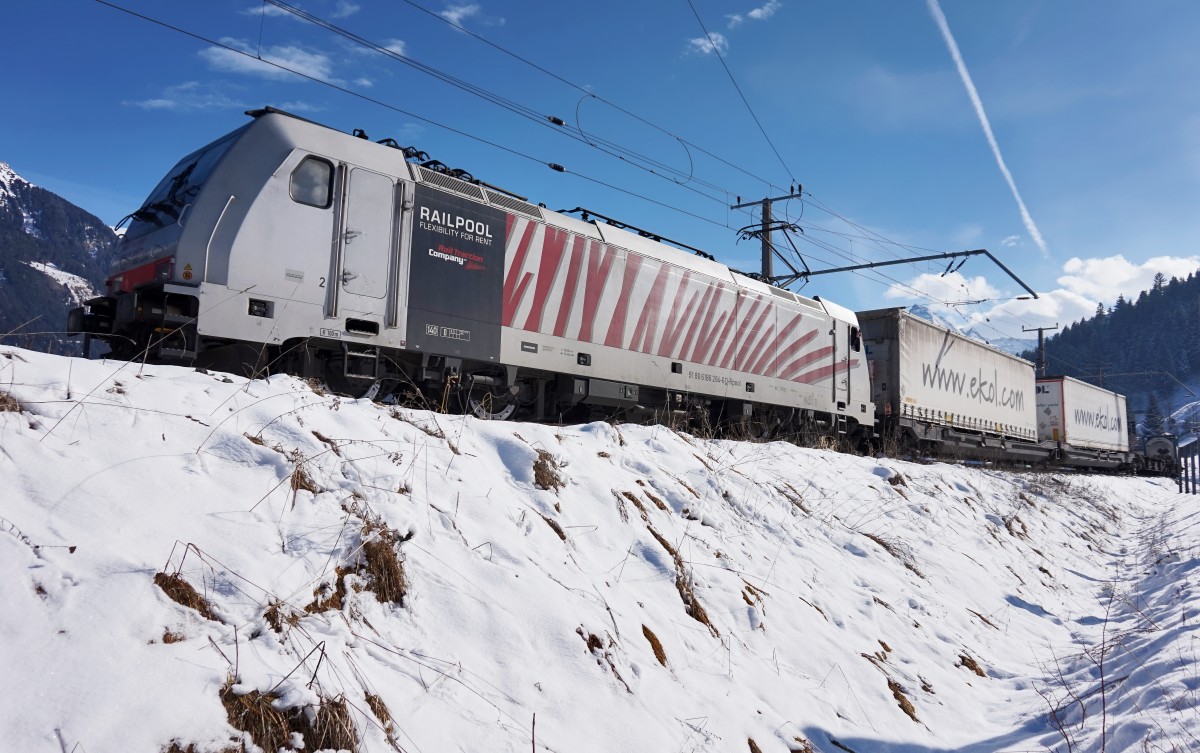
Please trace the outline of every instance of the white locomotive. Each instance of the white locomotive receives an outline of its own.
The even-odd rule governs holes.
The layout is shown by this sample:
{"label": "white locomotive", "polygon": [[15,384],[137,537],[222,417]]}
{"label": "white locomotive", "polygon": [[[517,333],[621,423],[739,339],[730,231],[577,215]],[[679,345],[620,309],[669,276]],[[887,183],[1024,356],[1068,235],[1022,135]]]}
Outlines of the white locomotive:
{"label": "white locomotive", "polygon": [[435,163],[418,164],[415,151],[348,135],[272,108],[249,112],[253,121],[179,161],[134,215],[107,281],[107,294],[70,313],[68,330],[106,341],[117,356],[257,373],[282,371],[327,379],[338,390],[360,395],[402,390],[459,398],[463,408],[483,417],[581,418],[619,412],[633,417],[666,411],[766,426],[809,423],[833,432],[858,433],[875,422],[865,356],[855,314],[843,307],[764,284],[711,260],[616,226],[554,212]]}

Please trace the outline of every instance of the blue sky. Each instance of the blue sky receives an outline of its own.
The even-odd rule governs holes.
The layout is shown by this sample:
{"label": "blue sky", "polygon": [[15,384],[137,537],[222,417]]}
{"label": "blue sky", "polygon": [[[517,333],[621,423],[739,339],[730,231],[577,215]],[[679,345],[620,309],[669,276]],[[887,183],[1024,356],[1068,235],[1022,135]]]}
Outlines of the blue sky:
{"label": "blue sky", "polygon": [[[218,47],[87,0],[58,0],[6,8],[4,115],[0,120],[0,161],[112,223],[135,208],[177,158],[244,122],[246,109],[271,104],[343,130],[362,128],[374,139],[390,137],[556,210],[582,206],[709,251],[736,269],[757,269],[757,241],[738,241],[736,230],[757,220],[727,205],[787,193],[792,181],[804,184],[805,198],[774,207],[805,229],[796,244],[812,268],[986,247],[1042,295],[1039,301],[1013,300],[1023,291],[997,268],[978,258],[943,278],[944,265],[896,266],[878,274],[816,276],[803,290],[857,309],[931,302],[977,323],[983,336],[1020,335],[1021,327],[1067,324],[1147,287],[1156,272],[1184,275],[1200,267],[1200,6],[1185,0],[1013,0],[999,4],[965,0],[799,0],[436,4],[429,0],[296,0],[291,4],[415,63],[410,66],[258,0],[171,3],[119,0],[119,5],[223,44]],[[540,120],[551,114],[602,142],[657,162],[654,175],[638,157],[617,158]],[[257,54],[361,96],[303,79],[233,51]],[[996,145],[994,150],[963,79],[966,70]],[[418,66],[475,86],[486,98],[447,84]]]}

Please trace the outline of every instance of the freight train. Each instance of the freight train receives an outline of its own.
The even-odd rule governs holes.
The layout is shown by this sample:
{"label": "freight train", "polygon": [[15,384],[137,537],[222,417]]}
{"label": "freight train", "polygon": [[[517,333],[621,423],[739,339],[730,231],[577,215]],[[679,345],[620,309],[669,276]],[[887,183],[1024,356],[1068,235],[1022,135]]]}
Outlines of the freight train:
{"label": "freight train", "polygon": [[[250,122],[179,161],[132,216],[107,279],[107,293],[68,313],[68,332],[107,342],[112,356],[257,374],[284,372],[323,379],[336,391],[358,396],[414,395],[485,418],[575,421],[604,417],[701,421],[762,435],[781,430],[817,433],[862,446],[888,436],[923,451],[950,450],[959,456],[1044,462],[1072,458],[1095,467],[1132,468],[1138,463],[1126,446],[1074,446],[1075,432],[1052,438],[1039,435],[1032,365],[892,309],[858,314],[830,301],[777,288],[663,239],[583,210],[553,211],[387,139],[372,143],[360,130],[350,135],[272,108],[248,112]],[[1117,434],[1125,420],[1112,413]]]}

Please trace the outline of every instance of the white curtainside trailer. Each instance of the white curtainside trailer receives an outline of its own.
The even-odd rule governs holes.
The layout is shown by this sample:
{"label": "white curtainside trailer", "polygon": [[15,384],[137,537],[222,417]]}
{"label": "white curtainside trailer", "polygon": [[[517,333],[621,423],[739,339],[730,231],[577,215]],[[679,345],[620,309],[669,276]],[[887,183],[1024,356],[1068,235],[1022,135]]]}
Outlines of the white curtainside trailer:
{"label": "white curtainside trailer", "polygon": [[857,314],[864,338],[879,426],[902,440],[909,439],[945,452],[977,457],[1043,459],[1047,451],[1038,446],[1034,393],[1035,377],[1032,363],[920,318],[898,307],[861,312]]}
{"label": "white curtainside trailer", "polygon": [[1067,376],[1057,376],[1037,379],[1036,400],[1039,439],[1056,447],[1064,459],[1074,464],[1092,467],[1117,467],[1129,461],[1129,444],[1126,401],[1124,396]]}

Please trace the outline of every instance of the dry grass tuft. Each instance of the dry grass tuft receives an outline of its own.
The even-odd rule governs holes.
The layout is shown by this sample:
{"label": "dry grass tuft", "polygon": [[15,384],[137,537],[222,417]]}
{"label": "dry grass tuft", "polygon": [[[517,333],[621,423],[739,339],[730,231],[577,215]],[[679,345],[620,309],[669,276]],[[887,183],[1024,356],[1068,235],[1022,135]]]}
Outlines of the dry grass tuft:
{"label": "dry grass tuft", "polygon": [[361,571],[366,575],[377,600],[382,603],[393,603],[403,606],[403,600],[407,592],[408,585],[402,561],[397,553],[397,546],[407,539],[394,530],[379,523],[368,523],[363,530],[364,543],[362,549],[364,561]]}
{"label": "dry grass tuft", "polygon": [[915,722],[920,722],[915,712],[915,708],[904,692],[903,689],[895,680],[889,679],[888,686],[901,709],[907,715]]}
{"label": "dry grass tuft", "polygon": [[[162,753],[200,753],[197,749],[194,743],[188,744],[185,748],[178,739],[173,739],[170,744],[162,749]],[[240,753],[244,749],[240,746],[230,746],[220,749],[219,753]]]}
{"label": "dry grass tuft", "polygon": [[349,706],[343,696],[335,699],[324,700],[313,710],[311,706],[294,710],[290,715],[291,729],[304,735],[305,750],[339,750],[357,751],[359,742],[357,730],[354,725]]}
{"label": "dry grass tuft", "polygon": [[561,540],[566,541],[567,539],[565,532],[561,525],[556,521],[547,516],[539,514],[540,516],[557,535]]}
{"label": "dry grass tuft", "polygon": [[986,673],[979,665],[976,660],[972,658],[969,654],[964,653],[960,655],[960,662],[957,666],[966,668],[972,671],[977,675],[981,677],[987,677]]}
{"label": "dry grass tuft", "polygon": [[355,572],[349,568],[339,567],[335,570],[335,579],[333,584],[323,583],[313,590],[314,601],[305,607],[304,611],[309,614],[316,614],[330,610],[341,610],[344,604],[344,600],[347,593],[347,589],[344,577]]}
{"label": "dry grass tuft", "polygon": [[809,740],[801,737],[795,737],[788,744],[789,753],[818,753],[817,750]]}
{"label": "dry grass tuft", "polygon": [[185,607],[193,609],[209,620],[220,621],[213,611],[210,604],[178,573],[170,575],[160,572],[154,575],[154,583],[172,600]]}
{"label": "dry grass tuft", "polygon": [[296,465],[291,477],[291,489],[294,497],[295,492],[302,490],[307,491],[315,495],[321,492],[321,488],[316,483],[308,472],[304,465],[305,460],[300,454],[299,450],[295,450],[290,457]]}
{"label": "dry grass tuft", "polygon": [[265,442],[260,436],[252,435],[244,432],[244,437],[249,441],[254,444],[258,446],[266,446]]}
{"label": "dry grass tuft", "polygon": [[753,738],[748,738],[748,746],[751,753],[762,753],[761,749]]}
{"label": "dry grass tuft", "polygon": [[610,453],[609,453],[605,451],[598,451],[597,456],[601,458],[609,458],[611,457]]}
{"label": "dry grass tuft", "polygon": [[0,390],[0,412],[22,412],[24,409],[20,402],[10,394]]}
{"label": "dry grass tuft", "polygon": [[919,577],[924,578],[923,573],[918,569],[913,561],[912,555],[900,544],[883,538],[877,535],[868,533],[864,533],[863,535],[876,543],[882,548],[899,561],[908,569]]}
{"label": "dry grass tuft", "polygon": [[[379,603],[394,603],[402,606],[409,587],[402,560],[397,551],[398,545],[411,538],[411,534],[404,536],[379,521],[366,522],[361,532],[360,562],[355,566],[340,566],[335,569],[335,578],[332,584],[325,582],[313,590],[314,600],[303,610],[310,615],[330,610],[340,610],[344,607],[347,593],[346,576],[359,575],[366,580],[366,588],[372,591]],[[286,616],[279,615],[290,624],[295,624],[291,619],[298,619],[299,615]],[[356,585],[354,590],[361,591],[361,587]]]}
{"label": "dry grass tuft", "polygon": [[656,659],[662,666],[666,667],[668,663],[664,648],[658,638],[649,627],[643,624],[642,628],[644,636],[650,644]]}
{"label": "dry grass tuft", "polygon": [[676,561],[677,565],[681,565],[682,561],[677,551],[672,544],[668,541],[650,525],[647,525],[647,529],[658,542],[672,557]]}
{"label": "dry grass tuft", "polygon": [[390,735],[394,733],[395,724],[389,709],[384,702],[381,697],[368,691],[365,694],[365,699],[367,704],[376,718],[381,724],[386,732]]}
{"label": "dry grass tuft", "polygon": [[907,486],[908,484],[907,480],[903,474],[897,472],[887,479],[888,483],[893,486]]}
{"label": "dry grass tuft", "polygon": [[[358,751],[358,734],[353,722],[348,705],[343,697],[323,700],[317,707],[307,706],[284,710],[274,708],[279,696],[255,690],[241,695],[233,693],[233,678],[229,677],[220,692],[220,699],[226,710],[228,721],[232,726],[249,734],[255,744],[267,751],[275,751],[281,748],[292,750],[291,739],[292,732],[304,735],[304,749],[309,750],[320,750],[324,749]],[[181,752],[190,753],[191,747]]]}
{"label": "dry grass tuft", "polygon": [[264,619],[276,633],[281,633],[284,625],[295,626],[299,622],[301,614],[297,612],[281,601],[272,601],[264,612]]}
{"label": "dry grass tuft", "polygon": [[712,623],[706,611],[693,590],[690,578],[686,577],[684,573],[681,571],[677,573],[676,587],[684,603],[687,614],[697,621],[705,625],[715,636],[720,634]]}
{"label": "dry grass tuft", "polygon": [[988,617],[972,609],[968,609],[968,611],[975,616],[985,624],[994,629],[999,629],[997,625],[991,621]]}
{"label": "dry grass tuft", "polygon": [[166,628],[162,636],[162,642],[165,644],[172,644],[184,641],[186,638],[185,634],[174,632]]}
{"label": "dry grass tuft", "polygon": [[312,429],[312,433],[317,440],[327,445],[334,454],[340,457],[343,455],[338,445],[334,440],[327,437],[320,432]]}
{"label": "dry grass tuft", "polygon": [[230,725],[249,734],[255,744],[267,751],[276,751],[280,748],[290,748],[290,729],[287,717],[284,713],[274,708],[273,703],[278,697],[272,694],[265,694],[256,690],[239,696],[233,692],[233,678],[229,677],[220,692],[220,700],[226,711]]}
{"label": "dry grass tuft", "polygon": [[[686,613],[694,619],[707,627],[714,636],[719,636],[719,632],[713,624],[695,593],[685,564],[678,552],[668,541],[651,526],[647,524],[648,529],[652,535],[658,542],[673,558],[677,574],[676,581],[676,587],[683,601]],[[636,499],[626,491],[625,495],[632,500]],[[639,503],[639,508],[644,510]]]}
{"label": "dry grass tuft", "polygon": [[589,632],[585,634],[581,627],[578,631],[585,641],[589,652],[603,651],[604,647],[603,640],[594,634]]}
{"label": "dry grass tuft", "polygon": [[326,396],[328,392],[327,386],[320,380],[314,377],[311,377],[305,380],[306,384],[313,393],[319,396]]}
{"label": "dry grass tuft", "polygon": [[644,491],[645,495],[661,510],[668,511],[668,507],[664,501],[655,495],[648,491]]}
{"label": "dry grass tuft", "polygon": [[537,459],[533,462],[534,483],[539,489],[555,491],[563,487],[564,483],[558,472],[558,465],[552,454],[545,450],[537,449]]}
{"label": "dry grass tuft", "polygon": [[[630,501],[639,511],[643,520],[648,521],[648,513],[645,507],[635,493],[628,491],[623,491],[620,494]],[[655,533],[656,538],[659,538],[661,543],[662,539]],[[654,533],[652,528],[651,531]]]}

